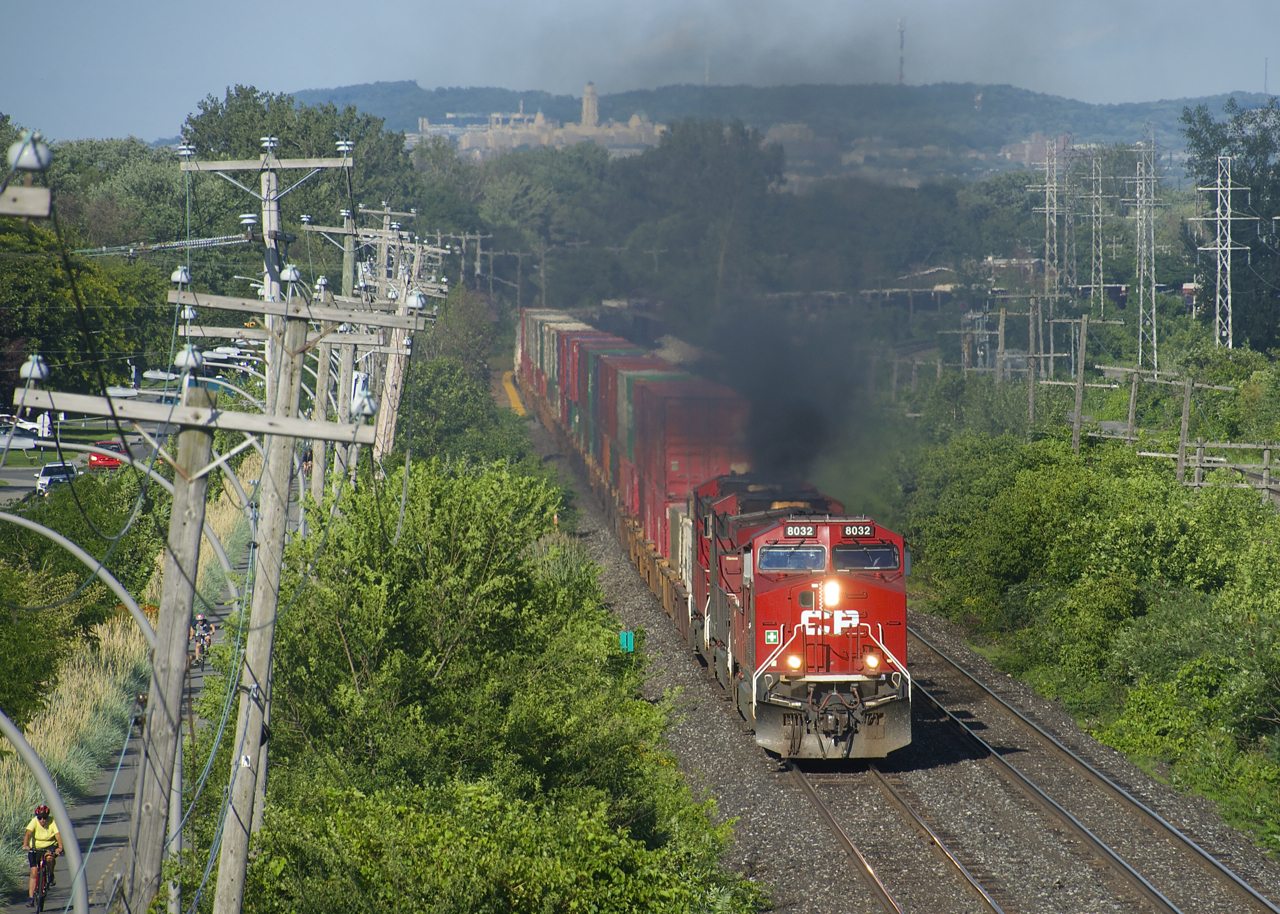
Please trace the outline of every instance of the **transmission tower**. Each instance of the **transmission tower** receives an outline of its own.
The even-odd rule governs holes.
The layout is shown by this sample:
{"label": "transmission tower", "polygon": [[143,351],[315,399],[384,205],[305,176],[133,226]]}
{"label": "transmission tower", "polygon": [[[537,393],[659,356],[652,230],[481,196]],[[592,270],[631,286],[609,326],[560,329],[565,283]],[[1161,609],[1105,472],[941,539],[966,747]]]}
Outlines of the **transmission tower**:
{"label": "transmission tower", "polygon": [[1137,154],[1134,203],[1135,207],[1139,328],[1138,349],[1138,367],[1158,371],[1158,349],[1155,290],[1155,245],[1154,241],[1156,194],[1158,180],[1155,164],[1155,144],[1148,126],[1141,142],[1133,148]]}
{"label": "transmission tower", "polygon": [[1063,236],[1062,269],[1065,284],[1073,296],[1078,294],[1077,259],[1075,226],[1078,192],[1076,169],[1078,158],[1072,138],[1068,137],[1064,152],[1063,193]]}
{"label": "transmission tower", "polygon": [[[1058,248],[1058,199],[1057,140],[1046,142],[1043,185],[1031,185],[1026,189],[1033,192],[1042,191],[1044,195],[1044,206],[1035,208],[1034,212],[1045,213],[1044,268],[1044,296],[1049,308],[1049,376],[1052,377],[1055,363],[1053,324],[1055,301],[1059,293]],[[1039,355],[1044,356],[1044,343],[1042,334]]]}
{"label": "transmission tower", "polygon": [[1100,320],[1105,318],[1104,239],[1103,234],[1103,221],[1111,216],[1105,210],[1104,201],[1112,197],[1103,193],[1103,161],[1106,150],[1097,146],[1089,151],[1090,177],[1090,193],[1082,195],[1078,198],[1089,203],[1088,216],[1091,228],[1091,238],[1090,311],[1096,303]]}
{"label": "transmission tower", "polygon": [[1232,236],[1232,223],[1238,221],[1256,221],[1257,217],[1244,216],[1233,210],[1231,192],[1249,189],[1232,181],[1232,156],[1219,156],[1216,184],[1197,188],[1197,192],[1209,192],[1214,194],[1215,205],[1213,216],[1200,218],[1195,221],[1213,221],[1215,225],[1214,244],[1198,247],[1200,251],[1213,252],[1216,256],[1215,317],[1215,344],[1233,349],[1231,270],[1233,250],[1249,251],[1247,246],[1234,243]]}

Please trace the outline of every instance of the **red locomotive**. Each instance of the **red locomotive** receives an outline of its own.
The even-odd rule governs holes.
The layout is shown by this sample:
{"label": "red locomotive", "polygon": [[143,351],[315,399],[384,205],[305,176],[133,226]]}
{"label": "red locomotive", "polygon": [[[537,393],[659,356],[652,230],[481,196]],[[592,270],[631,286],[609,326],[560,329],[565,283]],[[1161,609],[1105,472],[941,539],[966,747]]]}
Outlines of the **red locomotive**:
{"label": "red locomotive", "polygon": [[806,483],[775,482],[751,474],[744,440],[750,405],[732,390],[694,377],[620,338],[596,330],[559,311],[525,309],[517,335],[516,374],[525,395],[560,444],[582,466],[635,564],[683,635],[710,666],[756,734],[756,742],[783,757],[839,758],[881,757],[911,741],[911,681],[906,664],[906,578],[911,563],[902,538],[865,517],[847,516],[843,506]]}

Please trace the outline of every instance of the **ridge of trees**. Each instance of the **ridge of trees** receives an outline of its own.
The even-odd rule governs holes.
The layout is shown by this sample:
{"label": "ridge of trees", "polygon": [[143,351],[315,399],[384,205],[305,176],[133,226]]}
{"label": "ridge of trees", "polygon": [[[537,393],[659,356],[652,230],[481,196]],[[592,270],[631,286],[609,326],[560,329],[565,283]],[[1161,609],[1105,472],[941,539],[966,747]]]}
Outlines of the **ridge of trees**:
{"label": "ridge of trees", "polygon": [[[758,86],[707,86],[687,84],[600,94],[599,111],[601,119],[625,122],[638,111],[659,124],[691,117],[702,120],[740,121],[763,130],[776,124],[804,122],[821,135],[846,143],[859,137],[881,137],[906,146],[934,145],[994,152],[1006,144],[1022,141],[1036,130],[1048,135],[1073,134],[1077,143],[1131,143],[1146,123],[1153,123],[1158,141],[1169,148],[1182,146],[1178,120],[1183,108],[1202,104],[1219,113],[1230,95],[1110,105],[1092,104],[1003,85],[946,83],[923,86],[899,86],[891,84]],[[384,118],[389,129],[416,133],[420,116],[436,124],[447,123],[445,113],[515,112],[523,101],[526,114],[541,110],[550,119],[577,123],[581,114],[581,97],[483,87],[423,89],[410,80],[297,91],[293,97],[306,106],[333,102]],[[1245,106],[1265,106],[1267,95],[1237,92],[1234,97]],[[974,103],[977,93],[983,94],[980,110]]]}

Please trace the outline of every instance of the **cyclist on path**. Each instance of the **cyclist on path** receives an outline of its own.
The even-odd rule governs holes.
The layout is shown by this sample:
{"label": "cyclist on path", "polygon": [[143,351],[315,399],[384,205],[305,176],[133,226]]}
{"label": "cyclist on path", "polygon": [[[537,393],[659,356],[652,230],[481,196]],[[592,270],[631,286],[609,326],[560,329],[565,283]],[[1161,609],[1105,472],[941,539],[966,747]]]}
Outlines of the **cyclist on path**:
{"label": "cyclist on path", "polygon": [[212,635],[216,632],[216,626],[206,619],[205,614],[201,613],[197,615],[195,623],[191,628],[189,638],[195,642],[195,661],[199,663],[205,650],[211,642]]}
{"label": "cyclist on path", "polygon": [[49,886],[54,885],[54,870],[56,859],[55,846],[59,855],[63,852],[62,838],[56,824],[52,819],[48,805],[41,805],[36,807],[33,819],[27,824],[23,841],[23,848],[27,851],[30,870],[30,885],[27,906],[33,906],[37,879],[37,868],[41,854],[46,857],[49,875]]}

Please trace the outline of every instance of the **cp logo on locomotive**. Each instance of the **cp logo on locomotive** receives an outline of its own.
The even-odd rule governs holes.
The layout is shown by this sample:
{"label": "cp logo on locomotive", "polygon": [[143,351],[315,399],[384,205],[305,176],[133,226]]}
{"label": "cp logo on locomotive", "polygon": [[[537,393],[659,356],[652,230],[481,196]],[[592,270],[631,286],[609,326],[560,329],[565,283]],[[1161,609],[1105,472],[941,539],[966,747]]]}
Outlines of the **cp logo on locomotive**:
{"label": "cp logo on locomotive", "polygon": [[[801,615],[801,623],[807,635],[816,635],[820,633],[824,635],[833,634],[833,624],[835,635],[840,635],[847,629],[857,628],[859,621],[859,612],[852,610],[815,610],[804,611]],[[819,633],[819,622],[821,629]]]}

